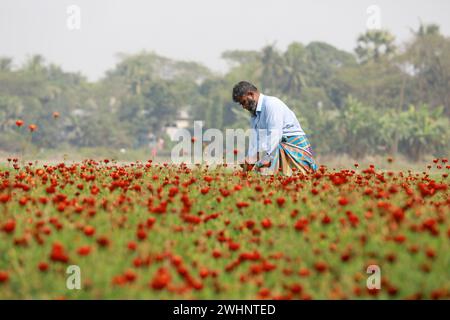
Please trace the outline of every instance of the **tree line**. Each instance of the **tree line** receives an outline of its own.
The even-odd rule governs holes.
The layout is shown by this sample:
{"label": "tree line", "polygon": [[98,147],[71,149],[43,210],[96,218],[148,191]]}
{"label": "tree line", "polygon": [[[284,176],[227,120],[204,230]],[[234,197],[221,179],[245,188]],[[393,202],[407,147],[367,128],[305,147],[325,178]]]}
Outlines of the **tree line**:
{"label": "tree line", "polygon": [[[370,30],[358,37],[353,52],[344,51],[324,42],[312,42],[306,45],[298,42],[291,43],[285,50],[280,50],[274,43],[259,50],[232,50],[223,52],[222,57],[229,63],[229,70],[224,74],[219,74],[196,62],[178,61],[145,51],[130,55],[119,54],[119,62],[98,81],[90,82],[80,73],[66,72],[59,66],[49,63],[40,55],[31,56],[23,65],[16,67],[10,57],[0,57],[0,151],[19,151],[22,145],[28,143],[40,148],[101,147],[124,148],[138,148],[148,145],[150,135],[167,139],[164,128],[174,123],[182,111],[186,112],[191,120],[203,120],[206,128],[248,128],[248,114],[231,100],[231,90],[236,81],[245,80],[253,82],[263,93],[280,97],[294,110],[318,154],[348,154],[355,159],[378,154],[402,154],[413,160],[419,160],[429,154],[436,156],[448,156],[450,141],[450,39],[441,33],[438,26],[421,24],[416,30],[411,30],[411,38],[405,43],[397,44],[393,35],[387,30]],[[37,129],[29,136],[14,123],[18,120],[37,125]]]}

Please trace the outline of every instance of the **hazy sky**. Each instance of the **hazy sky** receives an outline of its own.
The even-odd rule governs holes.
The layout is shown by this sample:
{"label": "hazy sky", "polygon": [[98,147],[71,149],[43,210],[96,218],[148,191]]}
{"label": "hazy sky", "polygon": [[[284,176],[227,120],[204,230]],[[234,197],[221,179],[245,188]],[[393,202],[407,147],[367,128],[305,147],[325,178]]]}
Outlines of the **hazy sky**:
{"label": "hazy sky", "polygon": [[[341,49],[353,50],[357,35],[366,31],[366,24],[370,15],[366,11],[369,6],[376,5],[380,8],[381,26],[393,32],[400,42],[410,37],[410,27],[417,28],[420,19],[426,23],[434,22],[441,26],[441,31],[446,35],[450,35],[450,0],[397,0],[393,1],[339,0],[225,0],[80,0],[0,0],[0,56],[12,56],[16,64],[22,63],[27,56],[36,53],[42,54],[48,61],[61,65],[65,70],[80,71],[92,80],[99,79],[107,69],[112,68],[117,61],[116,52],[134,53],[143,49],[173,58],[198,61],[217,71],[226,71],[226,64],[220,57],[222,51],[230,49],[260,49],[265,45],[275,42],[283,51],[290,42],[297,41],[307,44],[311,41],[325,41]],[[71,4],[80,7],[80,30],[70,30],[67,24],[70,14],[66,10]]]}

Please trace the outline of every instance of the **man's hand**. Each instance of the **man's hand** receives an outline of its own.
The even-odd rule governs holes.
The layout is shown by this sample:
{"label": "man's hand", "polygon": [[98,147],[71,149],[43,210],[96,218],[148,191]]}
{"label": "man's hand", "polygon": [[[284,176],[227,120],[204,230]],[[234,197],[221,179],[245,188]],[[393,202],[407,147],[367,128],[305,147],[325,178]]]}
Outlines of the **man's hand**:
{"label": "man's hand", "polygon": [[245,172],[253,170],[254,165],[255,165],[254,161],[251,161],[247,156],[244,160],[244,163],[240,163],[241,169],[242,167]]}
{"label": "man's hand", "polygon": [[271,163],[271,158],[267,155],[266,154],[263,158],[255,163],[255,167],[257,167],[259,169],[265,167],[270,167]]}

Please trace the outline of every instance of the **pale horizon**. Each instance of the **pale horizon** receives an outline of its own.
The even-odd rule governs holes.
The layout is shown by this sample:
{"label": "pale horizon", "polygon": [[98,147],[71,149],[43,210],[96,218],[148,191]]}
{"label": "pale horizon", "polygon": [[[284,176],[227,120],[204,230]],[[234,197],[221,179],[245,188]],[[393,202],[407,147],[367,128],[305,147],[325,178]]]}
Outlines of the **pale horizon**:
{"label": "pale horizon", "polygon": [[[65,0],[44,0],[39,2],[28,0],[0,0],[0,7],[0,56],[13,58],[15,66],[21,65],[29,55],[40,54],[49,62],[57,64],[67,71],[80,72],[92,81],[99,79],[118,62],[117,53],[133,54],[144,50],[174,59],[200,62],[215,72],[226,72],[227,66],[221,55],[225,50],[259,50],[266,45],[275,43],[280,50],[284,50],[288,44],[295,41],[307,44],[313,41],[324,41],[342,50],[351,51],[355,48],[357,36],[367,30],[366,24],[369,15],[366,11],[369,6],[376,5],[381,9],[381,27],[394,33],[397,45],[411,38],[411,28],[417,29],[420,22],[439,24],[443,35],[450,36],[450,2],[441,0],[425,1],[356,1],[346,0],[337,2],[323,0],[314,2],[281,0],[277,1],[248,1],[244,3],[236,0],[217,2],[202,0],[183,1],[177,0],[147,2],[135,0],[128,1],[114,0],[107,1]],[[81,29],[70,31],[66,24],[69,15],[66,11],[71,4],[81,8]]]}

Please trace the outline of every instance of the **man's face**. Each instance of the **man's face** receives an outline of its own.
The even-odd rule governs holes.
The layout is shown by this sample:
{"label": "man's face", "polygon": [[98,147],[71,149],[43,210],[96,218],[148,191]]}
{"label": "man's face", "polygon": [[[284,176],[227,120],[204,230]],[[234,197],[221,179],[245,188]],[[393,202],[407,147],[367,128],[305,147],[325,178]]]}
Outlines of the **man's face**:
{"label": "man's face", "polygon": [[256,113],[257,103],[256,99],[253,93],[251,92],[249,92],[249,93],[243,96],[239,99],[239,102],[242,107],[248,111],[253,115]]}

